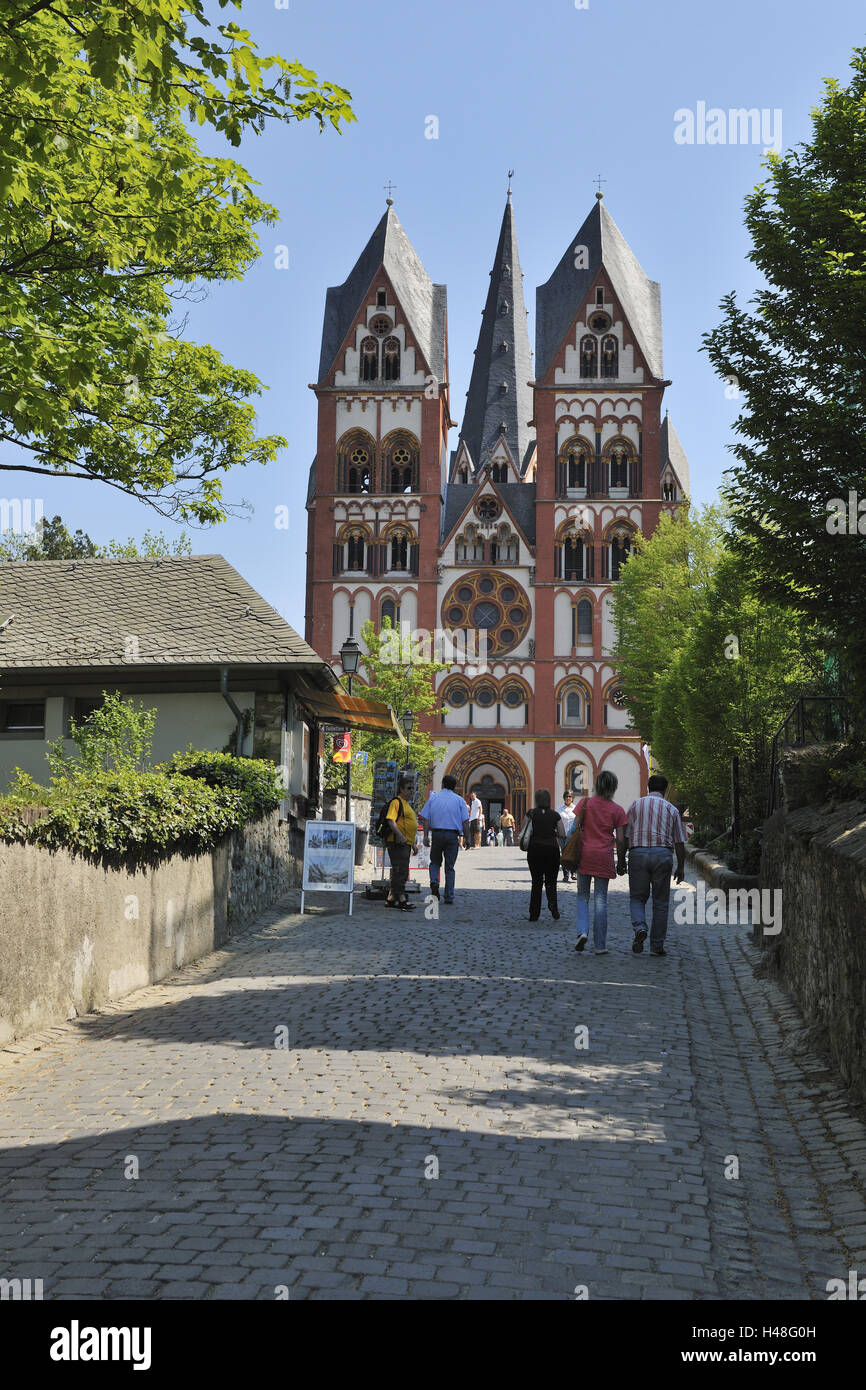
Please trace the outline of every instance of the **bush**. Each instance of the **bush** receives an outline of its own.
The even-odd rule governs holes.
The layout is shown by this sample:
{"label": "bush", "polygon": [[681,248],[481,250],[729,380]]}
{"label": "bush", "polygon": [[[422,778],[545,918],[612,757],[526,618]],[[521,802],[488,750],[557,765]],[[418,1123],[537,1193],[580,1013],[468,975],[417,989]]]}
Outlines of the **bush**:
{"label": "bush", "polygon": [[[191,751],[150,772],[105,770],[55,778],[50,789],[41,788],[21,772],[9,795],[0,800],[0,840],[35,843],[113,862],[151,862],[172,852],[200,853],[214,847],[226,834],[277,808],[282,796],[273,764],[223,755]],[[49,813],[33,823],[26,814],[27,806],[46,805]]]}

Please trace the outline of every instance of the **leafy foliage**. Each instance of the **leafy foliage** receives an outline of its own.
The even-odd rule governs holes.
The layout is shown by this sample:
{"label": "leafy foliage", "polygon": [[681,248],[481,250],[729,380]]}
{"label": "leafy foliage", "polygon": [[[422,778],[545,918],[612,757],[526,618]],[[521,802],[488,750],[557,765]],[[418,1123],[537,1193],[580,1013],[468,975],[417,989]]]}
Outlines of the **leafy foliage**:
{"label": "leafy foliage", "polygon": [[273,764],[263,760],[238,758],[226,753],[212,752],[199,752],[191,750],[173,756],[163,770],[171,777],[181,776],[200,780],[212,788],[233,790],[240,793],[246,819],[254,819],[279,807],[283,792],[278,782],[278,772]]}
{"label": "leafy foliage", "polygon": [[828,511],[834,499],[866,498],[866,144],[866,47],[854,50],[850,85],[828,80],[823,101],[812,113],[813,139],[782,156],[768,154],[767,177],[746,200],[745,224],[752,238],[751,259],[767,280],[747,311],[739,308],[733,293],[722,300],[723,320],[703,341],[711,361],[722,377],[735,377],[744,399],[727,487],[733,526],[732,546],[763,595],[789,610],[826,624],[836,633],[836,646],[848,671],[861,721],[866,720],[866,628],[863,623],[863,594],[866,589],[866,516],[850,535],[828,531]]}
{"label": "leafy foliage", "polygon": [[278,211],[257,196],[251,175],[235,160],[203,156],[186,124],[208,125],[237,147],[245,131],[261,131],[267,121],[313,120],[339,128],[353,119],[347,92],[280,56],[260,56],[249,33],[233,22],[211,27],[201,0],[5,0],[0,23],[0,438],[19,455],[1,468],[103,481],[167,514],[208,524],[225,518],[222,477],[232,466],[271,462],[285,442],[280,436],[257,437],[252,399],[263,389],[254,374],[228,364],[213,348],[184,342],[173,305],[211,283],[241,278],[258,253],[255,225],[274,223]]}
{"label": "leafy foliage", "polygon": [[21,561],[96,558],[155,558],[171,555],[188,555],[192,553],[191,540],[185,531],[170,542],[162,532],[156,533],[147,530],[139,543],[130,537],[124,542],[112,539],[106,546],[96,545],[81,528],[71,534],[59,514],[50,519],[43,518],[37,523],[35,536],[0,533],[0,561]]}
{"label": "leafy foliage", "polygon": [[73,718],[69,722],[69,738],[76,745],[78,756],[73,760],[65,754],[62,738],[50,745],[47,756],[53,779],[59,781],[77,780],[94,776],[105,771],[142,772],[149,766],[157,713],[156,708],[146,708],[141,701],[137,705],[117,693],[103,692],[103,704],[86,715],[79,725]]}

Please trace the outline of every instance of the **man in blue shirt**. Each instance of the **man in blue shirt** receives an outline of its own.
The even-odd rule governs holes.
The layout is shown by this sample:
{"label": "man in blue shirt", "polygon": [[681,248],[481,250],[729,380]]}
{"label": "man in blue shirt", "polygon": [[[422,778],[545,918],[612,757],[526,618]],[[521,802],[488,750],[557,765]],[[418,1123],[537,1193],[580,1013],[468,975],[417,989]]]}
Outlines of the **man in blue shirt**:
{"label": "man in blue shirt", "polygon": [[454,902],[455,866],[462,835],[464,844],[468,844],[470,829],[467,805],[463,798],[456,793],[456,778],[447,774],[442,781],[442,790],[437,793],[431,793],[419,815],[419,819],[423,824],[425,845],[432,843],[430,859],[430,885],[432,896],[439,898],[440,869],[444,858],[445,866],[445,891],[443,901],[448,904]]}

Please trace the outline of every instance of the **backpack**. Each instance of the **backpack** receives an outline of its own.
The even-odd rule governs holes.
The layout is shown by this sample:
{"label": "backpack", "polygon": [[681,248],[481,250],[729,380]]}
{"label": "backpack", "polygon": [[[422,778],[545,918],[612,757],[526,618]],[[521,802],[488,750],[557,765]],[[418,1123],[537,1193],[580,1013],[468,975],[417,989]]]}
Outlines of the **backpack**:
{"label": "backpack", "polygon": [[393,800],[398,800],[401,808],[401,815],[405,815],[404,804],[402,798],[394,797],[388,800],[383,807],[373,831],[375,837],[382,839],[390,838],[391,832],[386,830],[387,812]]}

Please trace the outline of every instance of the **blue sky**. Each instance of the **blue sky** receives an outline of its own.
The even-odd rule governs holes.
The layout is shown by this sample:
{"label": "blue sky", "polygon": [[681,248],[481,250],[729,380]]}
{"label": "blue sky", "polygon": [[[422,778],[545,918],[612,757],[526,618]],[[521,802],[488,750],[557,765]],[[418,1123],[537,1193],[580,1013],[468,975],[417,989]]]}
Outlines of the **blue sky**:
{"label": "blue sky", "polygon": [[[594,0],[579,10],[573,0],[441,0],[436,4],[293,0],[285,11],[270,0],[246,0],[242,17],[263,50],[298,59],[351,90],[358,121],[341,136],[306,124],[248,137],[237,156],[261,183],[261,195],[281,209],[280,226],[262,229],[262,257],[241,284],[213,288],[207,301],[190,309],[187,337],[212,344],[234,363],[254,371],[268,388],[259,406],[260,429],[286,436],[290,444],[274,466],[242,470],[227,479],[228,496],[253,503],[253,515],[193,536],[196,553],[221,552],[294,626],[303,632],[308,468],[315,450],[316,400],[308,387],[317,369],[325,288],[343,281],[384,210],[386,180],[394,182],[396,210],[432,278],[448,286],[453,419],[460,420],[506,192],[508,169],[513,167],[515,208],[532,342],[535,287],[546,280],[592,205],[599,173],[607,205],[650,278],[661,281],[668,407],[691,462],[693,496],[702,503],[716,496],[738,408],[699,351],[701,334],[717,323],[719,300],[731,289],[747,297],[757,284],[742,223],[743,198],[762,176],[759,144],[676,144],[674,112],[706,107],[781,110],[783,148],[810,138],[810,110],[820,99],[825,76],[848,81],[851,48],[866,43],[863,0],[726,0],[725,5],[682,0]],[[168,527],[147,508],[90,484],[6,473],[4,495],[41,498],[45,509],[102,541]],[[275,269],[274,247],[289,246],[290,269]],[[274,528],[276,506],[290,507],[289,531]],[[429,115],[439,118],[438,140],[425,138]]]}

